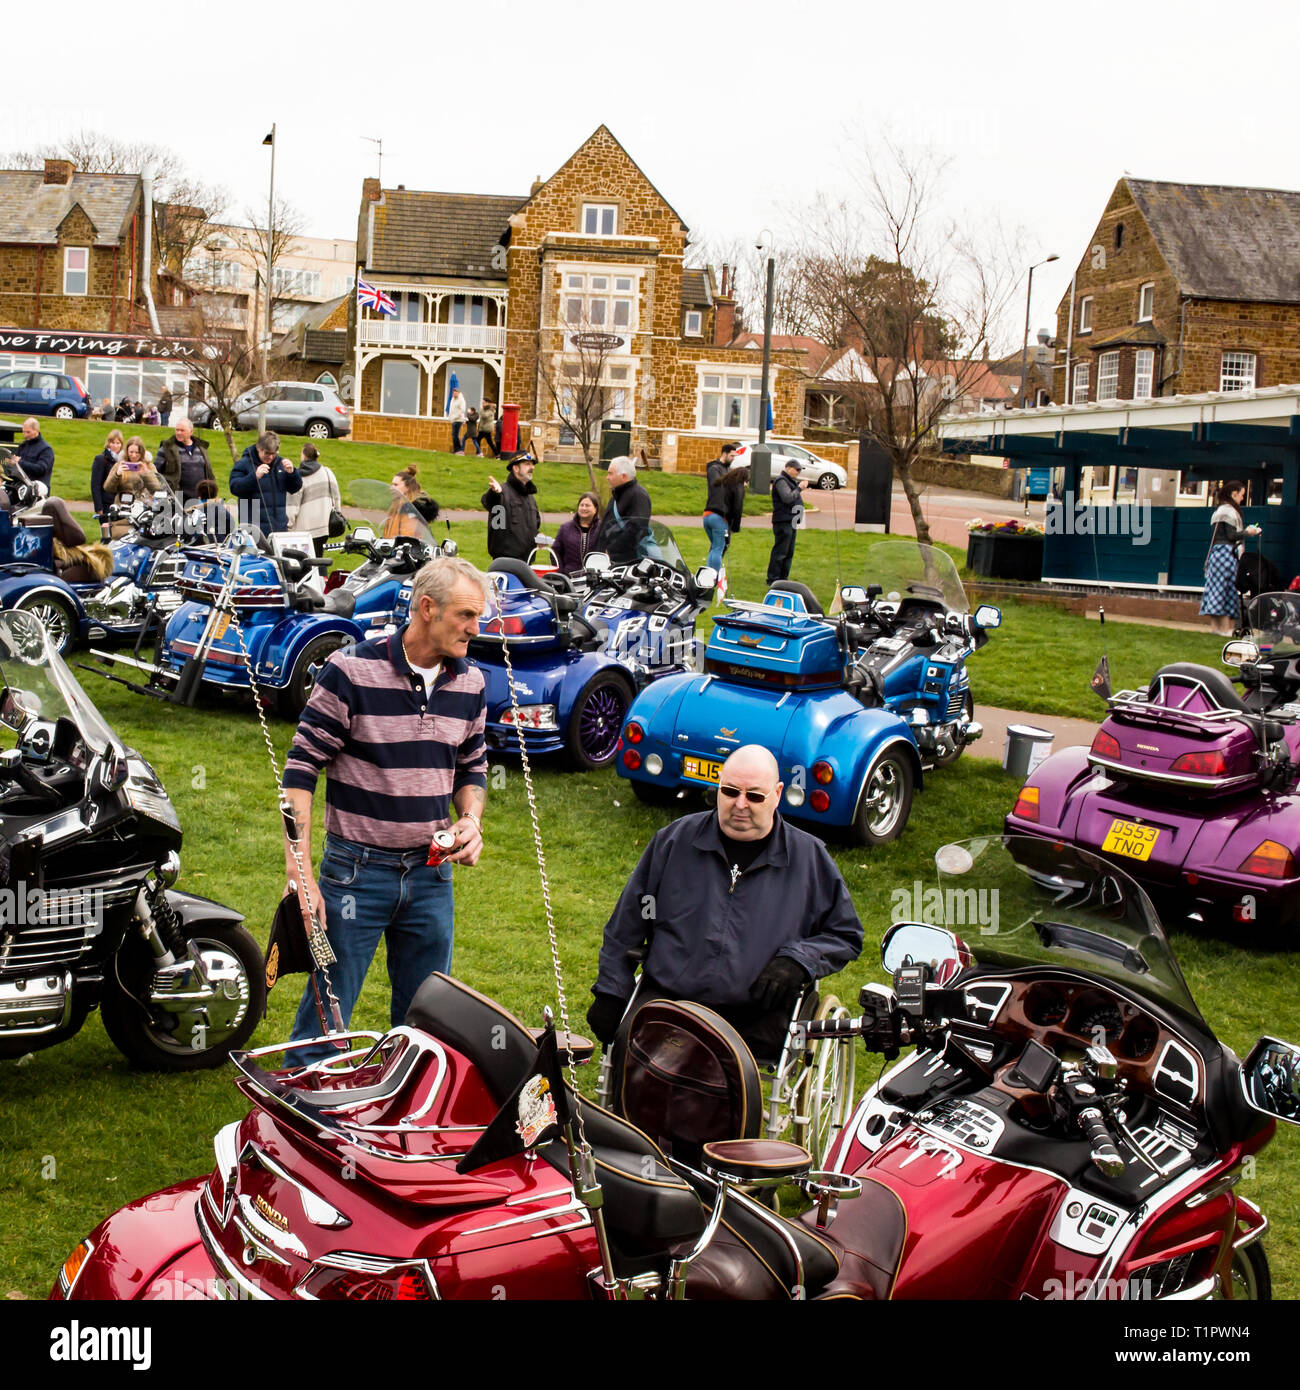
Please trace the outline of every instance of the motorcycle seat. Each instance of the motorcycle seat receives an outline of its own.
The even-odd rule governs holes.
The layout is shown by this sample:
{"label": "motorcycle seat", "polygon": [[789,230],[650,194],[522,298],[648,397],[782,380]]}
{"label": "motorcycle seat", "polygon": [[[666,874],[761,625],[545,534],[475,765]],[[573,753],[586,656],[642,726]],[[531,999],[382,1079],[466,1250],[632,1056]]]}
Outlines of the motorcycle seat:
{"label": "motorcycle seat", "polygon": [[773,582],[768,586],[770,591],[786,592],[795,594],[802,598],[808,613],[814,616],[825,616],[823,608],[809,587],[800,581],[786,580],[778,580]]}
{"label": "motorcycle seat", "polygon": [[327,605],[327,596],[308,585],[303,584],[295,587],[291,594],[291,607],[296,611],[312,612],[324,610]]}
{"label": "motorcycle seat", "polygon": [[550,587],[546,585],[533,569],[521,560],[511,557],[501,557],[492,561],[488,572],[508,574],[516,578],[528,589],[540,592],[551,592]]}
{"label": "motorcycle seat", "polygon": [[324,597],[325,601],[323,611],[332,615],[347,618],[352,616],[355,608],[356,594],[339,586]]}
{"label": "motorcycle seat", "polygon": [[1148,690],[1148,699],[1157,699],[1161,680],[1171,681],[1200,682],[1213,700],[1223,709],[1247,712],[1248,708],[1242,697],[1234,688],[1225,674],[1211,667],[1189,662],[1179,662],[1160,667],[1154,675]]}

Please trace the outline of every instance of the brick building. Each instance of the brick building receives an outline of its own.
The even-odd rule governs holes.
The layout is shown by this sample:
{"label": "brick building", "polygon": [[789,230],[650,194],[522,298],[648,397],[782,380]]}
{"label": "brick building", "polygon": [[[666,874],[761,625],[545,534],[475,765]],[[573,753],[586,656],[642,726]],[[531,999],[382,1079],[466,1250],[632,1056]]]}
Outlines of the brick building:
{"label": "brick building", "polygon": [[[394,297],[398,311],[394,318],[354,309],[356,400],[354,438],[447,449],[451,433],[445,414],[452,371],[470,403],[518,404],[524,441],[535,440],[551,458],[573,446],[555,398],[564,399],[566,380],[594,368],[583,361],[583,339],[604,338],[599,370],[609,417],[632,421],[632,445],[672,470],[701,471],[722,437],[757,437],[761,376],[754,351],[728,346],[734,334],[734,300],[720,293],[710,267],[686,267],[687,227],[607,128],[602,125],[548,180],[535,182],[528,196],[472,195],[381,189],[376,179],[364,181],[358,231],[358,276]],[[802,380],[795,354],[775,352],[771,374],[775,434],[797,435],[802,421]]]}
{"label": "brick building", "polygon": [[1151,181],[1125,177],[1117,183],[1057,312],[1057,368],[1053,399],[1070,404],[1211,392],[1234,392],[1300,381],[1300,192]]}
{"label": "brick building", "polygon": [[95,174],[78,172],[69,160],[46,159],[43,170],[0,171],[0,370],[45,367],[80,377],[96,403],[104,397],[155,400],[165,384],[182,397],[189,386],[182,349],[168,341],[163,323],[155,334],[150,310],[166,315],[172,296],[165,278],[160,285],[156,248],[144,234],[151,192],[139,174]]}

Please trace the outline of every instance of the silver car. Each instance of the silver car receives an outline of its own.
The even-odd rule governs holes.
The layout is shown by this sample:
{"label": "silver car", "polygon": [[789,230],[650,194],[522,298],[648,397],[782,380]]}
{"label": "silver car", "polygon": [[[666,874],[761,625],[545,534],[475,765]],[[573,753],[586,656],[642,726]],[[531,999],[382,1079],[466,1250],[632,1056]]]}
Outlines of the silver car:
{"label": "silver car", "polygon": [[[294,381],[280,381],[257,386],[245,392],[233,402],[236,427],[242,430],[257,428],[262,401],[266,401],[266,428],[283,434],[302,434],[315,440],[350,434],[352,425],[351,410],[332,387],[317,383]],[[208,405],[199,403],[189,412],[195,425],[206,427],[213,423],[213,411]]]}
{"label": "silver car", "polygon": [[[841,465],[822,458],[806,448],[791,442],[769,438],[767,445],[771,451],[771,473],[774,478],[784,467],[787,460],[792,459],[799,465],[799,476],[822,490],[835,490],[847,486],[847,472]],[[744,466],[747,462],[747,455],[752,446],[745,444],[738,450],[733,466]]]}

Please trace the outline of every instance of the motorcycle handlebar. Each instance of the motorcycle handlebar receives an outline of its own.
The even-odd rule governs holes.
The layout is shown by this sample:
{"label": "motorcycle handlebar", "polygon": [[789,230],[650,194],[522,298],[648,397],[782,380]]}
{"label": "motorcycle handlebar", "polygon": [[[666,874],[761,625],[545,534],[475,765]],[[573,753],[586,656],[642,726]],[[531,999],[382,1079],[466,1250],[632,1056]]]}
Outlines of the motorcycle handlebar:
{"label": "motorcycle handlebar", "polygon": [[1084,1135],[1091,1145],[1090,1158],[1094,1165],[1107,1177],[1116,1178],[1125,1171],[1126,1164],[1118,1149],[1102,1111],[1096,1106],[1090,1106],[1079,1113],[1078,1120]]}

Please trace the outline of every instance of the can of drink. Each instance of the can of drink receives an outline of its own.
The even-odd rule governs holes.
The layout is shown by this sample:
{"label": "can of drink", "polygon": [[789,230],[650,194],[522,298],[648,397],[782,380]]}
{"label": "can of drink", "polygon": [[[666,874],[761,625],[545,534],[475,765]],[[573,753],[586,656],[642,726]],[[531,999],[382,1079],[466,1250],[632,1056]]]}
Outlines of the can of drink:
{"label": "can of drink", "polygon": [[427,866],[440,866],[456,848],[456,838],[453,832],[449,830],[434,831],[430,846],[427,861]]}

